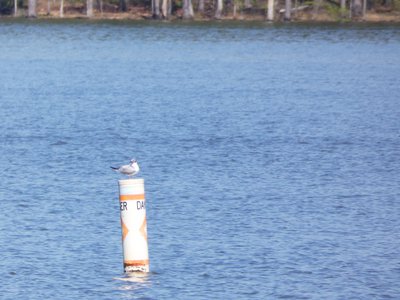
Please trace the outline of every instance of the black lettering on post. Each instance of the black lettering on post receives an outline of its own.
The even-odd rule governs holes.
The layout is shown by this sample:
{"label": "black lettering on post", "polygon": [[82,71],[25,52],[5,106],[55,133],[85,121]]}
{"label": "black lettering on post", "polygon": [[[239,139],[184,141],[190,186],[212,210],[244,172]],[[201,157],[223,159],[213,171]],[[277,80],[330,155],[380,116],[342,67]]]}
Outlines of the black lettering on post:
{"label": "black lettering on post", "polygon": [[144,201],[137,201],[137,210],[141,210],[141,209],[145,208],[145,204]]}
{"label": "black lettering on post", "polygon": [[129,209],[127,207],[127,202],[120,202],[120,211],[124,211]]}

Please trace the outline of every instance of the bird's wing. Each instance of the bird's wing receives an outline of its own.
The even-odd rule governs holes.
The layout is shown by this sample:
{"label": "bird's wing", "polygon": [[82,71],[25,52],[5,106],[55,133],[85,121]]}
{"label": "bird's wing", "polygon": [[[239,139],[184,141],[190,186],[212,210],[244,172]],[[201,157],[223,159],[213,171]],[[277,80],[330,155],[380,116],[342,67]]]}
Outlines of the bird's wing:
{"label": "bird's wing", "polygon": [[129,174],[135,171],[133,169],[130,165],[124,165],[120,167],[119,170],[120,172],[125,174]]}

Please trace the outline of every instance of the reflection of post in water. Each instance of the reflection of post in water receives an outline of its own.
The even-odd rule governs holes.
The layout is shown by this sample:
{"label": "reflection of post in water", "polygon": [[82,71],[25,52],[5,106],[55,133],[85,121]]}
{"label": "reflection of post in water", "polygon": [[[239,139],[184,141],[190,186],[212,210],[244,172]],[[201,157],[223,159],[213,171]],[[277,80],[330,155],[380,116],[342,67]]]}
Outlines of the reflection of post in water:
{"label": "reflection of post in water", "polygon": [[144,179],[127,179],[125,180],[119,180],[119,191],[120,207],[121,221],[124,267],[124,272],[149,272],[149,266],[148,247],[147,234],[146,211],[144,188]]}
{"label": "reflection of post in water", "polygon": [[125,282],[124,284],[120,285],[118,289],[124,291],[137,291],[144,288],[149,288],[152,284],[151,280],[150,273],[140,272],[133,272],[125,274],[127,275],[121,278],[115,278],[113,279],[119,280]]}

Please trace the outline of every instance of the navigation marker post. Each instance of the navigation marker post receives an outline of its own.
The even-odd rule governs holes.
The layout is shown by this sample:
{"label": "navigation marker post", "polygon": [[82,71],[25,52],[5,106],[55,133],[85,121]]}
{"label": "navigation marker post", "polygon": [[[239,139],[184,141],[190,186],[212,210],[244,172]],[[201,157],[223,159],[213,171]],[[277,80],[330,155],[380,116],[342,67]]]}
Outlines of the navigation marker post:
{"label": "navigation marker post", "polygon": [[144,190],[144,180],[139,178],[135,179],[129,179],[119,180],[119,191],[120,209],[122,236],[122,240],[124,264],[124,270],[126,273],[131,272],[149,272],[149,263],[148,248],[147,233],[145,195]]}

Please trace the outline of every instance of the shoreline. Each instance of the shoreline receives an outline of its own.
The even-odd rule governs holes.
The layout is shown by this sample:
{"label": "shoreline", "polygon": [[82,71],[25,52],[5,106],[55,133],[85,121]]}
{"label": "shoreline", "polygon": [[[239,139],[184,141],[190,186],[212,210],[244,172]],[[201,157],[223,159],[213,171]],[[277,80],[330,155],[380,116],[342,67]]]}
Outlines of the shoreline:
{"label": "shoreline", "polygon": [[317,14],[313,13],[312,9],[294,13],[290,21],[285,21],[283,14],[277,12],[274,21],[267,21],[267,11],[261,10],[254,12],[250,12],[242,11],[235,15],[228,13],[218,18],[203,15],[196,13],[192,19],[184,19],[180,10],[167,19],[163,18],[153,18],[146,7],[132,7],[126,12],[105,11],[101,12],[96,10],[91,17],[86,16],[85,12],[83,7],[65,6],[64,14],[61,18],[58,10],[52,9],[49,14],[43,8],[38,10],[36,17],[27,17],[27,9],[23,8],[20,9],[17,16],[11,15],[0,15],[0,20],[20,20],[24,19],[41,20],[76,20],[99,21],[131,21],[168,22],[183,22],[187,23],[218,22],[246,23],[257,22],[264,22],[268,24],[288,24],[292,23],[297,24],[315,24],[319,23],[338,24],[380,24],[400,24],[400,11],[383,12],[367,11],[364,17],[355,20],[348,17],[340,18],[338,15],[322,9]]}
{"label": "shoreline", "polygon": [[267,24],[324,24],[322,23],[331,24],[400,24],[400,17],[396,15],[379,16],[380,14],[375,13],[366,15],[365,18],[358,20],[352,20],[348,19],[342,20],[326,17],[321,17],[313,19],[305,17],[293,19],[289,21],[281,20],[268,21],[265,16],[248,16],[242,17],[224,16],[218,19],[213,18],[199,17],[196,16],[190,19],[186,19],[176,16],[166,19],[156,19],[151,17],[151,15],[140,15],[126,14],[104,13],[101,15],[95,15],[91,17],[80,14],[65,14],[62,18],[56,15],[38,14],[37,17],[18,16],[2,15],[0,17],[0,21],[4,20],[13,21],[27,20],[60,21],[71,21],[76,20],[91,21],[95,22],[100,21],[135,21],[167,23],[176,23],[180,22],[185,23],[208,23],[206,22],[223,23],[227,22],[234,23],[242,23],[263,22]]}

